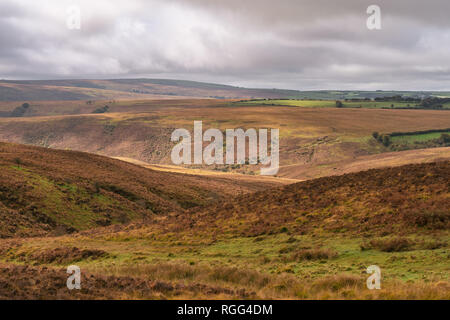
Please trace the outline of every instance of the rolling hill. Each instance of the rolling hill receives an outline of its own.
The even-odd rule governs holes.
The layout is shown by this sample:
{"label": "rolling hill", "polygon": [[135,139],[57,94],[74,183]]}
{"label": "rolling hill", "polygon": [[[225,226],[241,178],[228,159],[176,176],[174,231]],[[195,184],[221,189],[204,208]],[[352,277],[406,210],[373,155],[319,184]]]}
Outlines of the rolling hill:
{"label": "rolling hill", "polygon": [[[450,211],[449,161],[366,171],[302,182],[229,199],[203,207],[191,208],[187,213],[176,209],[166,215],[155,215],[153,219],[136,221],[126,225],[109,226],[86,230],[76,234],[56,237],[12,239],[0,240],[0,280],[2,284],[0,296],[5,298],[13,287],[17,297],[37,298],[94,299],[102,298],[141,299],[226,298],[269,299],[448,299],[450,295],[448,254]],[[82,289],[71,293],[65,286],[65,266],[74,263],[82,268]],[[382,290],[368,290],[365,286],[367,265],[380,265],[383,275]],[[33,283],[27,279],[39,279]]]}
{"label": "rolling hill", "polygon": [[[423,132],[447,130],[450,126],[447,110],[421,110],[344,108],[307,106],[279,106],[254,102],[243,104],[233,98],[274,97],[311,94],[316,99],[351,97],[368,94],[387,95],[383,92],[320,91],[315,93],[251,89],[176,80],[130,79],[108,80],[0,81],[0,140],[0,173],[0,297],[66,299],[197,299],[450,299],[449,265],[450,221],[450,149],[432,141]],[[260,177],[258,166],[240,165],[180,167],[172,165],[170,136],[175,128],[192,129],[194,120],[202,120],[205,128],[280,128],[280,169],[276,177]],[[66,267],[72,263],[82,268],[82,289],[76,292],[66,289]],[[383,270],[382,291],[366,289],[367,267],[376,264]],[[374,138],[374,131],[384,136],[399,132],[411,148],[390,148]]]}
{"label": "rolling hill", "polygon": [[[280,128],[280,177],[303,180],[388,165],[413,163],[425,158],[431,161],[441,158],[448,159],[449,152],[432,149],[425,151],[408,152],[392,154],[391,150],[375,140],[371,134],[376,131],[381,133],[417,131],[450,127],[450,118],[445,116],[448,111],[434,110],[403,110],[316,108],[305,108],[266,106],[243,106],[229,105],[221,100],[196,100],[132,101],[110,104],[111,112],[100,114],[85,114],[65,115],[61,113],[74,111],[78,107],[70,104],[31,104],[30,108],[37,112],[59,112],[61,115],[29,116],[17,118],[0,118],[0,140],[23,144],[27,144],[57,149],[67,149],[99,154],[104,156],[128,158],[152,164],[172,165],[170,154],[173,144],[170,140],[171,133],[177,128],[186,128],[191,130],[195,120],[202,120],[205,128],[216,128],[223,130],[230,128]],[[235,169],[230,166],[204,167],[216,171],[236,172],[248,174],[258,174],[258,166],[245,165]],[[83,102],[84,110],[88,112],[100,106],[94,105],[87,105]],[[384,152],[389,159],[397,158],[395,161],[383,160]],[[353,163],[359,163],[354,169],[349,168]]]}
{"label": "rolling hill", "polygon": [[449,96],[449,92],[377,91],[335,91],[331,90],[307,91],[276,89],[269,89],[247,88],[218,84],[183,80],[161,79],[109,79],[105,80],[73,79],[65,80],[0,80],[0,101],[32,101],[55,100],[97,100],[120,99],[159,99],[163,97],[194,97],[228,99],[277,99],[284,98],[307,99],[325,99],[334,100],[350,98],[371,98],[398,95],[413,96]]}
{"label": "rolling hill", "polygon": [[242,193],[260,190],[271,186],[278,185],[278,181],[246,178],[241,180],[222,177],[203,177],[155,171],[118,160],[80,152],[66,151],[4,143],[0,143],[0,237],[10,237],[52,234],[62,234],[104,225],[126,223],[135,220],[151,219],[155,215],[166,215],[172,212],[184,212],[187,208],[208,204],[219,199]]}
{"label": "rolling hill", "polygon": [[260,98],[277,98],[294,95],[298,92],[291,90],[265,89],[250,89],[224,85],[191,81],[177,80],[153,79],[113,79],[111,80],[47,80],[25,81],[0,81],[0,101],[25,101],[62,100],[96,100],[119,99],[154,99],[160,97],[193,97],[227,99]]}
{"label": "rolling hill", "polygon": [[177,220],[185,220],[182,225],[190,225],[197,233],[204,228],[208,233],[253,236],[286,232],[293,234],[340,234],[345,233],[347,237],[353,234],[379,236],[390,234],[408,234],[420,232],[432,232],[436,230],[450,230],[450,161],[423,164],[415,164],[391,168],[375,169],[342,175],[315,179],[243,196],[214,205],[210,209],[194,210],[192,216],[176,215]]}

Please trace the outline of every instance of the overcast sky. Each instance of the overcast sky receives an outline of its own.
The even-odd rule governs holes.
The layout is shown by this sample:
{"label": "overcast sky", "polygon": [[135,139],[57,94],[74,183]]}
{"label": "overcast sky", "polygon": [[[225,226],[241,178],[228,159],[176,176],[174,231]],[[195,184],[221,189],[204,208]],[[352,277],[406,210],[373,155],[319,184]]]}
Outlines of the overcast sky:
{"label": "overcast sky", "polygon": [[[276,0],[70,0],[0,0],[0,78],[7,79],[108,78],[144,77],[186,79],[222,83],[250,87],[272,87],[304,90],[317,89],[343,89],[450,90],[450,0]],[[366,25],[368,5],[377,4],[381,9],[381,30],[368,30]],[[81,9],[81,29],[67,28],[68,7],[76,5]]]}

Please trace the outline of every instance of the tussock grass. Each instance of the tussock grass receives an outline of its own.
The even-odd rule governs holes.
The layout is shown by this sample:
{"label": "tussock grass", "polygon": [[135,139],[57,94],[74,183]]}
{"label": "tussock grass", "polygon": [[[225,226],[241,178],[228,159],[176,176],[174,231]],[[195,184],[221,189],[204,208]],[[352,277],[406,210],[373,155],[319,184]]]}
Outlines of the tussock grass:
{"label": "tussock grass", "polygon": [[370,249],[374,249],[379,250],[385,252],[398,252],[414,250],[434,250],[447,247],[447,242],[439,240],[430,240],[426,241],[422,239],[423,240],[414,240],[403,237],[396,237],[394,238],[381,238],[370,240],[369,242],[361,244],[360,247],[362,251]]}
{"label": "tussock grass", "polygon": [[[382,281],[382,290],[370,290],[366,288],[366,277],[347,274],[340,274],[325,276],[319,279],[313,280],[301,279],[289,274],[271,275],[252,270],[231,267],[200,265],[190,265],[185,262],[179,261],[177,262],[161,262],[151,265],[140,265],[118,266],[113,268],[103,269],[99,267],[89,269],[90,273],[100,273],[104,275],[121,276],[130,275],[134,277],[159,281],[169,281],[173,284],[182,283],[186,285],[208,286],[219,289],[224,292],[229,292],[228,298],[242,298],[242,291],[247,291],[246,299],[450,299],[450,283],[446,281],[438,281],[431,283],[419,281],[405,283],[397,280]],[[190,298],[189,293],[181,294],[180,298]],[[204,294],[195,298],[214,298]]]}
{"label": "tussock grass", "polygon": [[314,248],[316,249],[305,249],[299,250],[294,253],[291,258],[293,261],[312,260],[319,260],[330,259],[334,258],[338,256],[337,252],[330,249]]}
{"label": "tussock grass", "polygon": [[363,288],[365,283],[363,278],[353,275],[342,274],[340,275],[328,276],[322,279],[315,281],[312,285],[313,290],[318,291],[330,290],[336,292],[345,289],[354,289],[354,290]]}
{"label": "tussock grass", "polygon": [[406,251],[412,249],[413,243],[412,241],[406,238],[400,237],[395,238],[379,239],[374,239],[366,244],[361,245],[361,250],[372,249],[376,249],[385,252],[397,252]]}

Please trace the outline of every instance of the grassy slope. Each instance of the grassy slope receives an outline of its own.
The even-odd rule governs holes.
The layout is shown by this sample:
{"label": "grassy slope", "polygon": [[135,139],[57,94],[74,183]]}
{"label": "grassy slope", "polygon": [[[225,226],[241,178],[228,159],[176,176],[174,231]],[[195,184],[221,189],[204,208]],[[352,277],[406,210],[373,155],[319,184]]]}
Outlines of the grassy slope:
{"label": "grassy slope", "polygon": [[430,140],[437,139],[443,134],[450,134],[450,131],[442,131],[440,132],[435,132],[423,134],[395,136],[391,138],[393,143],[408,144],[414,144],[414,142],[425,142]]}
{"label": "grassy slope", "polygon": [[[42,280],[66,298],[108,297],[123,298],[268,298],[411,299],[450,299],[448,240],[449,236],[450,188],[449,183],[450,161],[369,171],[304,182],[237,198],[203,209],[192,209],[189,215],[176,213],[166,218],[154,217],[147,225],[137,224],[121,227],[110,227],[83,232],[79,235],[27,240],[7,240],[0,243],[1,258],[5,266],[0,271],[0,276],[13,272],[18,265],[34,263],[39,267],[27,268],[26,273],[41,276]],[[72,263],[80,265],[85,275],[84,288],[81,292],[71,293],[64,289],[63,267]],[[370,291],[365,288],[365,269],[374,263],[382,268],[382,290]],[[20,288],[20,294],[33,297],[45,295],[55,297],[48,291],[32,285]],[[42,271],[41,265],[51,268]]]}
{"label": "grassy slope", "polygon": [[440,148],[434,148],[410,150],[393,152],[385,152],[377,154],[358,156],[350,160],[340,160],[320,165],[310,164],[297,164],[284,166],[280,167],[278,177],[289,177],[293,179],[306,180],[335,175],[341,175],[347,173],[358,172],[364,170],[399,166],[409,164],[427,163],[442,160],[450,160],[450,147],[442,147]]}
{"label": "grassy slope", "polygon": [[[160,110],[166,108],[181,107],[185,108],[198,107],[208,107],[227,106],[231,100],[201,99],[189,99],[181,97],[171,97],[166,99],[162,96],[158,96],[158,98],[148,99],[104,100],[90,100],[86,101],[74,100],[62,101],[58,100],[54,101],[37,101],[27,102],[31,106],[26,112],[23,117],[53,116],[69,115],[91,114],[93,111],[106,105],[109,107],[108,112],[113,113],[133,112],[137,113],[142,112],[146,112],[150,110]],[[0,116],[3,112],[4,115],[10,114],[16,107],[27,101],[0,101]],[[5,120],[14,120],[12,117]]]}
{"label": "grassy slope", "polygon": [[173,212],[182,212],[187,208],[204,204],[232,195],[258,190],[279,184],[275,181],[236,181],[238,180],[157,172],[117,160],[79,152],[55,150],[12,144],[0,143],[0,213],[2,217],[0,224],[0,236],[5,237],[15,235],[28,235],[81,230],[102,225],[122,223],[137,219],[144,219],[154,214],[164,215]]}
{"label": "grassy slope", "polygon": [[[274,234],[282,232],[290,232],[294,234],[352,234],[366,236],[415,233],[419,230],[425,231],[444,230],[450,228],[450,161],[434,163],[410,165],[392,168],[371,170],[339,176],[327,177],[303,182],[244,196],[218,204],[211,208],[200,210],[189,216],[177,216],[178,220],[185,221],[182,225],[192,225],[196,232],[203,229],[208,233],[216,231],[222,234],[256,236],[263,234]],[[176,229],[176,225],[171,226]]]}
{"label": "grassy slope", "polygon": [[[281,166],[296,165],[332,165],[341,161],[352,161],[357,157],[389,151],[373,139],[371,135],[375,130],[381,133],[414,131],[450,127],[450,118],[442,116],[447,111],[405,110],[296,108],[263,106],[231,107],[221,102],[193,100],[189,101],[169,101],[156,103],[139,101],[123,103],[115,107],[117,112],[97,115],[55,116],[46,117],[8,118],[0,119],[0,139],[11,142],[37,145],[60,149],[69,149],[101,154],[113,157],[126,157],[154,164],[171,164],[170,153],[173,145],[170,141],[170,136],[175,128],[183,128],[192,129],[194,120],[202,120],[205,128],[218,128],[222,130],[229,128],[279,128],[281,137],[280,152]],[[245,167],[233,171],[242,172],[257,172],[259,168]]]}

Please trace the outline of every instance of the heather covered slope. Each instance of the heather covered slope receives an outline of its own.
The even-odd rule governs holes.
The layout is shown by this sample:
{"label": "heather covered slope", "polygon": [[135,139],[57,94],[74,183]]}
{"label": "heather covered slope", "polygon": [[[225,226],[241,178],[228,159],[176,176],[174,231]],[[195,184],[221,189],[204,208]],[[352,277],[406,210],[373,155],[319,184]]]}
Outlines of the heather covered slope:
{"label": "heather covered slope", "polygon": [[381,236],[393,234],[413,234],[419,232],[430,233],[441,230],[450,230],[450,161],[408,165],[394,168],[376,169],[338,176],[326,177],[289,185],[239,197],[218,203],[211,207],[192,211],[192,215],[175,214],[172,224],[166,220],[163,227],[172,230],[190,232],[179,227],[189,225],[191,231],[197,235],[203,231],[208,234],[213,233],[218,237],[237,236],[255,236],[282,233],[297,234],[337,234],[371,236]]}
{"label": "heather covered slope", "polygon": [[[238,197],[203,208],[193,208],[188,212],[175,211],[168,215],[152,215],[147,221],[104,227],[64,236],[26,239],[7,239],[0,241],[0,279],[6,285],[0,289],[0,296],[6,297],[16,287],[15,297],[85,299],[100,298],[193,299],[247,298],[254,299],[450,299],[449,266],[449,177],[450,161],[373,170],[313,180]],[[65,267],[74,263],[82,268],[82,290],[75,292],[65,288]],[[367,269],[369,265],[378,265],[382,271],[381,291],[366,289]],[[39,284],[28,283],[23,274],[40,280]],[[24,263],[34,267],[22,267]]]}
{"label": "heather covered slope", "polygon": [[206,204],[228,196],[259,190],[279,184],[274,181],[258,181],[253,183],[247,179],[242,181],[232,179],[195,176],[154,171],[121,161],[86,153],[58,150],[4,143],[0,143],[0,237],[39,235],[70,232],[89,228],[145,219],[153,215],[165,215],[169,213],[182,212],[187,208]]}

